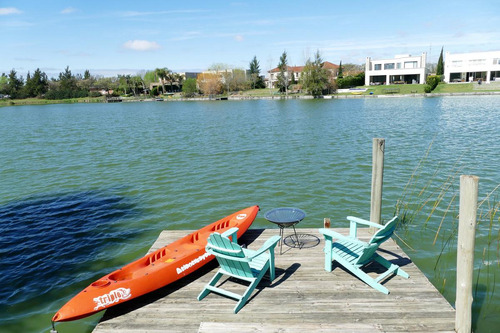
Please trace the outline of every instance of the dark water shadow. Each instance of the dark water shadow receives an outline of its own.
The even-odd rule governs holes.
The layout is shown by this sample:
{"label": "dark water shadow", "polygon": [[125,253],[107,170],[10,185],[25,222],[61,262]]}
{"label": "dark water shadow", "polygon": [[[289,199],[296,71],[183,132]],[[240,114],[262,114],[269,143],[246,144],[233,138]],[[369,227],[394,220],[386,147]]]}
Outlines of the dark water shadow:
{"label": "dark water shadow", "polygon": [[481,310],[485,305],[486,298],[488,297],[488,289],[487,285],[483,284],[475,284],[473,291],[473,301],[472,308],[473,308],[471,321],[472,320],[471,327],[474,333],[478,327],[477,327],[480,320],[481,314]]}
{"label": "dark water shadow", "polygon": [[42,297],[57,288],[63,288],[76,283],[75,279],[81,271],[81,266],[95,262],[97,255],[107,247],[119,242],[138,236],[141,231],[128,228],[118,228],[123,219],[139,215],[136,203],[129,198],[116,194],[109,190],[92,190],[77,192],[57,193],[27,198],[0,205],[0,313],[16,313],[28,311],[24,302],[39,299],[41,304],[49,301]]}

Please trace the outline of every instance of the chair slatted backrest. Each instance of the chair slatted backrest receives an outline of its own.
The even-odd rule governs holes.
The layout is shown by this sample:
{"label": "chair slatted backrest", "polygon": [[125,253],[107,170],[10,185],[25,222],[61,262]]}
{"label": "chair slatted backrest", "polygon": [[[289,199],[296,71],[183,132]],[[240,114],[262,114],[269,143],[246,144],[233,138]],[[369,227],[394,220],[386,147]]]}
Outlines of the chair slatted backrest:
{"label": "chair slatted backrest", "polygon": [[211,254],[215,255],[219,264],[223,270],[236,276],[242,276],[252,278],[253,274],[248,261],[240,245],[234,243],[228,238],[223,236],[218,233],[214,233],[209,236],[207,243],[206,251]]}
{"label": "chair slatted backrest", "polygon": [[370,261],[374,254],[381,244],[387,240],[392,236],[397,225],[398,219],[397,215],[395,217],[385,224],[383,228],[380,229],[375,233],[367,244],[362,253],[356,261],[356,265],[362,265]]}
{"label": "chair slatted backrest", "polygon": [[381,244],[390,238],[391,238],[396,228],[398,220],[398,216],[394,216],[390,221],[385,224],[383,228],[379,229],[373,236],[369,242],[369,244],[376,244],[380,245]]}

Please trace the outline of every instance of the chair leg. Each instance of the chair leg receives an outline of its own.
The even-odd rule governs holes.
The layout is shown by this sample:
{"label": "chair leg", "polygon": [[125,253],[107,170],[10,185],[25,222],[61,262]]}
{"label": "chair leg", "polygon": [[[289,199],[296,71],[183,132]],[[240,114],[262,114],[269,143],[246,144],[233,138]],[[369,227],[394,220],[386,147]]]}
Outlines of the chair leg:
{"label": "chair leg", "polygon": [[405,272],[402,268],[397,265],[390,262],[388,260],[377,254],[374,259],[376,261],[387,269],[404,278],[409,278],[409,274]]}
{"label": "chair leg", "polygon": [[330,237],[325,237],[325,245],[324,249],[325,255],[325,269],[326,271],[331,272],[332,270],[332,263],[333,259],[332,254],[332,238]]}
{"label": "chair leg", "polygon": [[244,306],[259,283],[269,267],[267,264],[260,272],[258,276],[251,282],[242,296],[240,301],[237,304],[234,309],[235,314]]}
{"label": "chair leg", "polygon": [[[206,286],[211,286],[214,287],[223,275],[219,270]],[[199,301],[206,297],[211,291],[206,287],[205,287],[201,293],[199,294],[198,299]]]}
{"label": "chair leg", "polygon": [[359,268],[353,269],[353,273],[364,282],[373,288],[385,294],[389,294],[389,290],[385,287],[379,283],[377,282],[370,276]]}
{"label": "chair leg", "polygon": [[275,278],[275,261],[274,248],[273,248],[270,254],[269,265],[269,272],[270,282],[272,283]]}

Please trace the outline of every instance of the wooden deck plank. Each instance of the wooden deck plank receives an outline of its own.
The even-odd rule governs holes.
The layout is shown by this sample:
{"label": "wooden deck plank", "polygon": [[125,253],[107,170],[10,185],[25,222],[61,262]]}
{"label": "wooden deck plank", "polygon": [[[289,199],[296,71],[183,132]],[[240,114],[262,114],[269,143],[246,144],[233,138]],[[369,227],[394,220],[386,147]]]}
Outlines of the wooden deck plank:
{"label": "wooden deck plank", "polygon": [[[236,316],[232,311],[236,301],[212,293],[200,302],[195,299],[218,267],[215,261],[189,276],[157,291],[108,309],[93,333],[125,332],[129,333],[146,332],[207,332],[234,331],[241,333],[250,332],[285,332],[292,333],[302,331],[329,332],[454,332],[455,310],[434,287],[401,249],[391,240],[383,244],[380,254],[402,266],[410,275],[410,280],[395,276],[386,280],[384,284],[390,291],[390,295],[385,295],[371,288],[339,266],[334,265],[332,273],[324,270],[323,240],[317,229],[297,229],[297,233],[317,236],[321,242],[314,247],[300,249],[283,246],[283,255],[277,248],[276,263],[276,278],[271,285],[265,278],[259,285],[250,300]],[[255,229],[247,232],[241,241],[253,249],[258,248],[269,237],[278,233],[278,229]],[[150,251],[155,250],[191,232],[178,230],[162,232]],[[245,288],[241,285],[228,280],[223,287],[238,291]],[[381,268],[374,265],[367,271],[378,272]],[[370,237],[368,233],[360,232],[360,237],[366,239]],[[336,229],[342,233],[348,233],[348,229]]]}

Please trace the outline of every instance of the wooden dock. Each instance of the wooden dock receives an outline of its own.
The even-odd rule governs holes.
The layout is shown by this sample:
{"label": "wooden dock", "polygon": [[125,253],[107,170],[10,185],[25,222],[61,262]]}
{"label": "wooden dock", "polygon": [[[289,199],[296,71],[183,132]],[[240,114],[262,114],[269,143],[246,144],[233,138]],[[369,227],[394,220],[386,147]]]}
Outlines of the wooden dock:
{"label": "wooden dock", "polygon": [[[265,277],[248,302],[238,314],[232,314],[236,301],[212,293],[201,301],[196,300],[198,295],[215,273],[218,264],[215,260],[191,275],[157,291],[109,309],[95,328],[94,333],[179,332],[241,332],[316,332],[454,332],[455,310],[435,288],[402,250],[391,240],[384,243],[379,253],[404,268],[410,275],[410,280],[395,276],[386,280],[384,285],[390,290],[390,295],[385,295],[371,288],[339,266],[334,265],[333,272],[325,272],[324,267],[323,240],[317,229],[296,229],[300,236],[309,241],[304,248],[293,248],[283,245],[283,254],[279,255],[279,246],[276,250],[276,278],[271,285]],[[258,249],[269,236],[278,235],[278,229],[254,229],[247,232],[240,242],[252,249]],[[150,251],[156,250],[191,231],[162,231]],[[245,287],[231,281],[226,281],[223,288],[241,292]],[[376,272],[382,268],[374,264],[367,271]],[[359,237],[368,239],[369,234],[359,230]],[[337,229],[347,235],[349,229]],[[286,229],[285,237],[291,232]]]}

